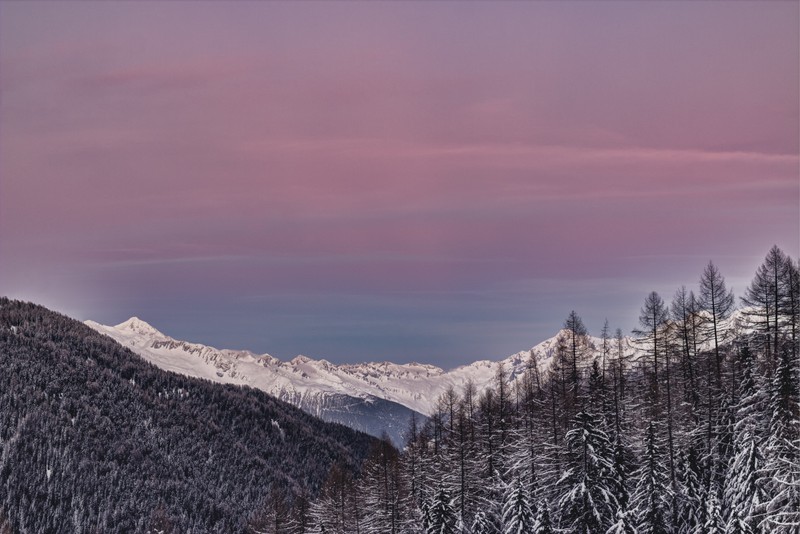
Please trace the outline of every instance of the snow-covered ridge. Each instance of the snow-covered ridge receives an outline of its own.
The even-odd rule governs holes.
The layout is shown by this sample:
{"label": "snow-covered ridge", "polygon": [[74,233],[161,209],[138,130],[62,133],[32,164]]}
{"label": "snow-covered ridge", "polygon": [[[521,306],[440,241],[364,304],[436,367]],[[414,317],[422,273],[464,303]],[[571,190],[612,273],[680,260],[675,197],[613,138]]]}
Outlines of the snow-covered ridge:
{"label": "snow-covered ridge", "polygon": [[[308,406],[324,402],[313,398],[328,395],[344,395],[361,399],[379,398],[394,402],[428,416],[434,411],[437,398],[452,385],[459,392],[469,380],[481,391],[493,383],[498,364],[502,363],[512,379],[521,375],[529,364],[531,353],[535,356],[541,370],[548,368],[557,344],[558,335],[499,361],[481,360],[449,371],[433,365],[419,363],[397,364],[389,362],[335,365],[325,360],[315,360],[302,355],[285,362],[266,354],[259,355],[245,350],[218,349],[210,346],[173,339],[140,319],[135,317],[115,326],[107,326],[91,321],[85,321],[88,326],[112,338],[162,369],[218,382],[245,385],[261,389],[293,404]],[[589,338],[589,344],[599,348],[601,342],[599,338]],[[625,338],[626,352],[630,350],[630,340]]]}

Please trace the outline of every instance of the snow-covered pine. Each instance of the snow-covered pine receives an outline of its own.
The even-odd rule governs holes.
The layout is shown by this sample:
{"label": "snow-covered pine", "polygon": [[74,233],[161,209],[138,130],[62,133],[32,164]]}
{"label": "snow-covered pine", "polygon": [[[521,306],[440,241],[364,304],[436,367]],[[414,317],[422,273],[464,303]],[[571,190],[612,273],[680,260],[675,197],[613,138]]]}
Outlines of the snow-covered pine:
{"label": "snow-covered pine", "polygon": [[630,517],[631,514],[619,510],[617,513],[616,521],[604,534],[638,534],[638,531],[635,526],[635,520]]}
{"label": "snow-covered pine", "polygon": [[718,498],[716,497],[716,493],[712,491],[709,494],[706,507],[706,521],[703,527],[703,534],[725,534],[726,532],[724,521],[722,515]]}
{"label": "snow-covered pine", "polygon": [[429,510],[430,520],[425,534],[457,534],[456,528],[457,520],[456,513],[451,498],[444,488],[440,488],[433,500]]}
{"label": "snow-covered pine", "polygon": [[561,510],[560,528],[573,532],[603,532],[612,524],[617,512],[618,504],[613,490],[614,484],[611,474],[613,467],[612,449],[607,436],[599,427],[598,417],[586,412],[580,412],[575,417],[572,429],[566,434],[567,456],[567,469],[558,484],[561,489],[561,497],[559,503]]}
{"label": "snow-covered pine", "polygon": [[769,490],[770,499],[765,508],[765,517],[761,524],[763,529],[782,534],[800,534],[800,363],[787,342],[781,348],[781,356],[772,383],[769,407],[771,414],[768,439],[765,448],[767,476],[771,479]]}
{"label": "snow-covered pine", "polygon": [[679,512],[677,530],[678,534],[693,534],[699,530],[704,523],[705,509],[704,511],[705,487],[701,479],[701,469],[699,465],[699,456],[694,447],[690,447],[688,451],[681,454],[681,458],[678,464],[678,488],[677,503]]}
{"label": "snow-covered pine", "polygon": [[670,492],[667,482],[666,465],[662,445],[662,439],[659,435],[658,425],[652,421],[648,425],[645,440],[645,448],[643,452],[642,464],[635,476],[638,482],[633,498],[633,504],[638,520],[638,531],[642,534],[667,534],[670,530],[668,525],[667,506],[670,501]]}
{"label": "snow-covered pine", "polygon": [[554,534],[555,532],[551,519],[548,502],[545,500],[539,503],[537,507],[538,511],[535,524],[534,534]]}
{"label": "snow-covered pine", "polygon": [[525,534],[534,532],[535,528],[535,510],[532,509],[530,496],[527,491],[521,479],[518,478],[516,482],[510,486],[504,501],[502,516],[503,526],[503,534]]}
{"label": "snow-covered pine", "polygon": [[758,386],[753,359],[749,347],[745,346],[741,349],[740,356],[741,377],[739,389],[739,401],[735,411],[735,422],[733,428],[733,456],[728,467],[724,488],[724,517],[729,532],[746,530],[752,531],[757,528],[762,507],[768,500],[765,475],[765,461],[761,448],[764,426],[761,422],[764,404],[762,390]]}
{"label": "snow-covered pine", "polygon": [[496,534],[496,528],[488,518],[485,512],[480,511],[475,514],[471,529],[471,534]]}

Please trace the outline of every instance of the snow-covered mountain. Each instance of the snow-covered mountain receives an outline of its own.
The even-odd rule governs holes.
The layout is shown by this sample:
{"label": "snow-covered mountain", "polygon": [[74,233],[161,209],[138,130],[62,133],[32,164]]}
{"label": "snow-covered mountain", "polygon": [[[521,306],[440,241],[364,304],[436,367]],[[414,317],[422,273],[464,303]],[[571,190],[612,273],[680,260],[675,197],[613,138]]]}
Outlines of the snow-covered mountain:
{"label": "snow-covered mountain", "polygon": [[[261,389],[328,421],[339,422],[375,435],[385,431],[398,443],[413,411],[427,416],[433,414],[438,397],[452,385],[459,393],[468,381],[472,381],[479,392],[491,385],[501,362],[512,380],[524,373],[533,354],[541,371],[548,367],[555,352],[558,335],[499,361],[483,360],[449,370],[427,364],[396,364],[389,362],[335,365],[327,361],[298,356],[289,361],[282,361],[267,354],[259,355],[246,350],[219,349],[205,345],[172,339],[141,319],[135,317],[115,326],[107,326],[88,320],[87,325],[112,338],[162,369],[215,382],[245,385]],[[628,338],[624,340],[626,353],[633,352]],[[589,343],[599,347],[599,338],[589,338]]]}

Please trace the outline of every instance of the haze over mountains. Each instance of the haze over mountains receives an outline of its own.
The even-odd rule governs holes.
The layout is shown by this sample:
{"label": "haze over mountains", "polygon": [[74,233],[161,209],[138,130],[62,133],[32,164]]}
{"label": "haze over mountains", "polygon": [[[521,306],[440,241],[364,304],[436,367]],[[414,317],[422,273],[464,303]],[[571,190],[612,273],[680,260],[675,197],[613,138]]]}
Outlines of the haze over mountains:
{"label": "haze over mountains", "polygon": [[[557,344],[558,334],[530,348],[499,360],[483,360],[448,370],[433,365],[417,363],[399,364],[387,362],[335,365],[323,359],[317,360],[304,356],[298,356],[289,361],[282,361],[267,354],[258,354],[245,350],[220,349],[196,343],[174,339],[136,316],[115,326],[108,326],[86,320],[88,326],[110,337],[162,369],[221,383],[248,385],[265,391],[327,421],[338,422],[378,437],[385,431],[397,445],[402,445],[412,412],[427,416],[434,413],[438,398],[450,388],[460,392],[470,380],[479,392],[491,386],[496,376],[498,366],[502,363],[512,383],[534,360],[542,372],[548,368]],[[625,337],[622,342],[626,356],[636,352],[631,338]],[[597,350],[602,344],[601,338],[589,337],[590,350]]]}

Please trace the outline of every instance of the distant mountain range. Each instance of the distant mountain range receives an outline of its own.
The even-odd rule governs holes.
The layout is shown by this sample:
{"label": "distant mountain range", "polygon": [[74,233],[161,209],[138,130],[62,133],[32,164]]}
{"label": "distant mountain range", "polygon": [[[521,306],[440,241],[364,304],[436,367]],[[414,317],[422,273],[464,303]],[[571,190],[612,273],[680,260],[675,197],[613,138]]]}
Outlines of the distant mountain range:
{"label": "distant mountain range", "polygon": [[[396,444],[401,444],[411,416],[415,412],[422,416],[430,416],[435,410],[437,399],[451,386],[459,392],[471,380],[479,393],[490,386],[501,362],[512,381],[524,373],[533,354],[541,372],[548,368],[556,349],[558,334],[532,347],[497,361],[483,360],[449,370],[427,364],[396,364],[389,362],[335,365],[327,361],[298,356],[289,361],[282,361],[267,354],[258,354],[245,350],[219,349],[201,344],[173,339],[139,318],[134,317],[116,326],[108,326],[86,320],[88,326],[112,338],[160,368],[189,376],[202,378],[221,383],[247,385],[267,392],[327,421],[341,423],[376,436],[386,432]],[[602,342],[599,338],[589,337],[589,349],[597,350]],[[630,338],[623,338],[625,353],[635,352]]]}

